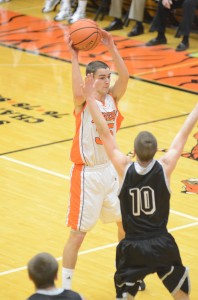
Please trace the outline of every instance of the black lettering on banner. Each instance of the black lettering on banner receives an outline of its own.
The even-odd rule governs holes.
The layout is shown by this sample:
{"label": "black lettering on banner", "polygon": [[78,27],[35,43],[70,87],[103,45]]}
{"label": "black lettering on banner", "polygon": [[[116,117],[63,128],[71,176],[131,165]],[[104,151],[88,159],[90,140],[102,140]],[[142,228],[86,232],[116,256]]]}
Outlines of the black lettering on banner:
{"label": "black lettering on banner", "polygon": [[154,213],[156,209],[155,198],[155,194],[153,189],[148,186],[147,186],[140,189],[138,188],[134,188],[129,190],[129,194],[131,195],[132,199],[132,214],[135,216],[139,216],[141,212],[142,212],[147,215],[150,215]]}

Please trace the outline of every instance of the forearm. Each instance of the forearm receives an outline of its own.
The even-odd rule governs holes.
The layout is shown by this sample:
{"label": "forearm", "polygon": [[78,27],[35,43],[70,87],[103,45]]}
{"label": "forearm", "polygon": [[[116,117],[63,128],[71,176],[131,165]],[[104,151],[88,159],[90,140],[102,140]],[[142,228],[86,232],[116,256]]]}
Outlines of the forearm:
{"label": "forearm", "polygon": [[118,77],[116,81],[114,83],[112,87],[111,85],[110,91],[112,94],[112,95],[116,102],[118,102],[124,94],[126,91],[129,78],[129,75],[128,70],[117,48],[114,44],[113,46],[109,48],[109,52],[110,52],[117,71],[118,73]]}
{"label": "forearm", "polygon": [[120,78],[122,78],[124,80],[128,81],[129,75],[129,73],[125,63],[118,50],[115,44],[113,43],[109,48],[108,46],[108,51],[109,51],[112,57],[114,63],[116,67],[116,69]]}
{"label": "forearm", "polygon": [[198,105],[197,103],[195,107],[192,111],[188,116],[185,121],[175,138],[172,143],[170,149],[175,149],[180,152],[182,152],[182,151],[190,133],[198,121]]}
{"label": "forearm", "polygon": [[107,124],[106,121],[98,107],[96,101],[93,97],[88,96],[87,99],[87,104],[92,117],[104,146],[106,152],[109,158],[112,162],[120,178],[120,179],[124,176],[126,167],[129,163],[130,159],[125,155],[121,153],[117,145],[115,138],[110,132]]}
{"label": "forearm", "polygon": [[72,88],[74,99],[84,98],[83,97],[81,87],[83,83],[83,79],[81,74],[79,65],[77,57],[73,56],[72,59]]}
{"label": "forearm", "polygon": [[97,130],[99,134],[101,139],[102,139],[103,135],[108,134],[108,135],[110,134],[108,126],[104,117],[103,117],[101,112],[96,102],[96,101],[93,96],[88,96],[87,99],[87,103],[90,113],[92,116],[94,122],[97,128]]}

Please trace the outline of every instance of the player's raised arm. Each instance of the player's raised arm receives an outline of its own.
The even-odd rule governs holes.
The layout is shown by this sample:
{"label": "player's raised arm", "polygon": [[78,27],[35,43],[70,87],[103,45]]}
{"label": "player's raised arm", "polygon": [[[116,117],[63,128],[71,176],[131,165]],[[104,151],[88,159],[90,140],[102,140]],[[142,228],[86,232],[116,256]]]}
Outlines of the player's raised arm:
{"label": "player's raised arm", "polygon": [[128,82],[129,77],[129,73],[125,63],[118,50],[116,46],[110,33],[104,30],[101,30],[102,34],[102,42],[108,49],[112,57],[112,59],[116,67],[116,69],[118,73],[118,78],[114,84],[110,89],[110,91],[112,94],[117,103],[124,94],[126,90]]}
{"label": "player's raised arm", "polygon": [[198,121],[198,104],[196,104],[196,105],[190,114],[189,114],[181,128],[175,137],[167,153],[160,159],[162,162],[164,166],[168,179],[174,169],[177,163],[177,162],[180,157],[186,143],[189,135],[193,128],[195,126]]}
{"label": "player's raised arm", "polygon": [[130,160],[127,156],[120,151],[116,142],[115,139],[110,132],[107,124],[97,105],[97,103],[94,96],[94,83],[93,74],[88,74],[86,78],[85,79],[85,84],[83,85],[83,89],[82,89],[90,112],[92,116],[94,122],[97,128],[97,130],[104,145],[106,152],[108,156],[112,162],[121,180],[123,176],[124,176],[126,167],[129,164]]}
{"label": "player's raised arm", "polygon": [[73,97],[75,109],[80,110],[81,110],[85,102],[82,92],[81,88],[80,87],[83,83],[83,79],[81,74],[79,65],[78,58],[79,51],[75,49],[72,46],[72,42],[68,33],[66,36],[66,41],[68,45],[71,54],[72,70],[72,85]]}

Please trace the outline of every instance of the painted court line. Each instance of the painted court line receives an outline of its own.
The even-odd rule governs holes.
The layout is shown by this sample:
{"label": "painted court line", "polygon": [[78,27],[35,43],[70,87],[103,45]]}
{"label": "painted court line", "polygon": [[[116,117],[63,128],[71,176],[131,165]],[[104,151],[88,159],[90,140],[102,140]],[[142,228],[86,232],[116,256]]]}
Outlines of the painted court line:
{"label": "painted court line", "polygon": [[[117,245],[117,243],[112,243],[114,244],[109,244],[102,246],[94,248],[87,250],[81,251],[77,254],[79,255],[82,255],[98,251],[108,248],[113,247]],[[24,267],[20,267],[15,269],[7,270],[9,271],[0,272],[0,276],[6,275],[17,272],[27,269],[27,266],[22,266]],[[57,258],[55,259],[59,261],[62,260],[62,257],[58,257],[60,258]]]}
{"label": "painted court line", "polygon": [[194,217],[187,214],[182,213],[174,210],[170,209],[170,212],[176,215],[182,216],[183,217],[188,218],[195,221],[198,221],[198,217]]}
{"label": "painted court line", "polygon": [[[113,244],[109,244],[102,246],[94,248],[88,250],[80,251],[78,255],[83,255],[99,251],[105,249],[118,246],[117,245],[117,243],[111,243]],[[19,272],[27,269],[27,266],[25,266],[17,268],[2,272],[0,272],[0,276],[9,275],[9,274]],[[192,223],[185,225],[176,227],[169,230],[169,232],[177,231],[183,229],[191,227],[196,226],[198,225],[198,222],[194,222],[196,223]],[[58,261],[62,260],[62,257],[59,257],[55,259]]]}
{"label": "painted court line", "polygon": [[46,169],[39,167],[38,167],[34,165],[23,162],[9,157],[4,156],[0,156],[1,159],[3,159],[19,164],[36,170],[39,171],[58,177],[69,180],[70,178],[69,176],[63,175]]}
{"label": "painted court line", "polygon": [[[58,177],[68,180],[70,180],[70,177],[62,174],[60,174],[56,172],[51,171],[40,167],[38,167],[34,165],[23,162],[6,156],[1,155],[0,158],[3,159],[19,164],[36,170],[39,171],[52,175]],[[196,221],[198,221],[198,218],[196,217],[191,216],[177,211],[171,209],[170,212],[176,215],[177,215]]]}
{"label": "painted court line", "polygon": [[[26,167],[30,168],[58,177],[68,180],[70,179],[69,176],[63,175],[37,166],[20,161],[9,157],[4,156],[0,156],[0,158],[17,164],[22,165]],[[170,232],[179,230],[195,226],[198,226],[198,218],[173,210],[170,210],[170,212],[176,215],[187,218],[192,220],[197,221],[197,222],[192,223],[185,225],[179,226],[169,230]],[[83,251],[80,251],[78,255],[82,255],[98,251],[108,248],[113,247],[117,245],[117,243],[112,243],[114,244],[103,245],[105,246],[98,247]],[[27,269],[27,266],[23,266],[23,267],[18,268],[2,272],[0,272],[0,276],[6,275],[17,272]],[[62,257],[60,257],[56,259],[61,261]]]}

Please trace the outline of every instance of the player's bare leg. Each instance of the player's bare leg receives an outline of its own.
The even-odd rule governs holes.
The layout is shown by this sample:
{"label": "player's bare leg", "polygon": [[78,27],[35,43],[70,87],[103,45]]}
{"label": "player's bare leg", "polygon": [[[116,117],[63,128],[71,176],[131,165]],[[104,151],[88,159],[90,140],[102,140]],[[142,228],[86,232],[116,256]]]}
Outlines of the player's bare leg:
{"label": "player's bare leg", "polygon": [[190,300],[190,299],[189,295],[185,293],[181,290],[178,291],[178,293],[177,291],[173,297],[175,300]]}
{"label": "player's bare leg", "polygon": [[121,220],[120,222],[117,222],[118,230],[118,241],[121,241],[125,236],[125,234],[122,224]]}
{"label": "player's bare leg", "polygon": [[62,279],[62,284],[63,288],[67,289],[71,289],[72,280],[73,274],[77,260],[78,252],[85,237],[86,233],[86,232],[75,231],[71,230],[70,235],[65,245],[63,252],[63,260]]}

